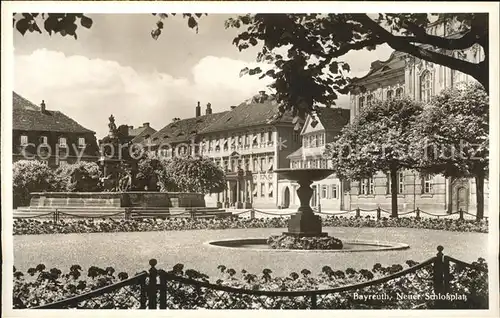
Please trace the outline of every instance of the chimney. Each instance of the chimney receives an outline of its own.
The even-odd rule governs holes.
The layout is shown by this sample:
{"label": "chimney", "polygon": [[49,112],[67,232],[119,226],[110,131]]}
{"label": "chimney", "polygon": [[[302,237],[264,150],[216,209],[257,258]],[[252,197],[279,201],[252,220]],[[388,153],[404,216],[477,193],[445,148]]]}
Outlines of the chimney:
{"label": "chimney", "polygon": [[206,108],[206,115],[208,115],[212,114],[211,103],[207,103]]}
{"label": "chimney", "polygon": [[149,127],[150,123],[148,122],[144,123],[143,122],[143,127]]}
{"label": "chimney", "polygon": [[195,114],[196,112],[196,116],[194,117],[200,117],[201,115],[201,110],[200,103],[198,100],[197,104]]}
{"label": "chimney", "polygon": [[42,113],[46,111],[46,105],[44,101],[45,100],[42,100],[41,107],[41,111]]}
{"label": "chimney", "polygon": [[130,131],[131,130],[134,129],[134,126],[129,126]]}
{"label": "chimney", "polygon": [[237,107],[235,106],[230,106],[230,109],[233,110]]}
{"label": "chimney", "polygon": [[260,91],[259,92],[260,96],[265,96],[266,94],[267,93],[263,90],[262,90]]}

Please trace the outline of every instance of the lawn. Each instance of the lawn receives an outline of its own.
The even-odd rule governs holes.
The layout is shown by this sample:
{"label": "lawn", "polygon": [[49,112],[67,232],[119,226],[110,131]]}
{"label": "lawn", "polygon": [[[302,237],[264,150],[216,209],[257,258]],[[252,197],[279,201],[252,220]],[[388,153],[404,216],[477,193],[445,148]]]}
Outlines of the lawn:
{"label": "lawn", "polygon": [[186,268],[192,268],[210,275],[216,274],[218,265],[222,264],[239,271],[243,269],[259,274],[265,267],[271,269],[274,275],[286,275],[306,268],[318,274],[325,264],[336,270],[344,270],[349,267],[357,269],[367,268],[371,269],[376,262],[383,265],[402,264],[407,260],[422,261],[435,255],[437,245],[443,245],[446,254],[468,262],[487,256],[487,245],[488,233],[466,233],[407,228],[323,228],[326,232],[341,239],[373,240],[405,243],[410,245],[410,249],[399,251],[346,253],[292,252],[259,252],[251,250],[235,250],[205,245],[210,240],[237,238],[266,238],[271,235],[281,233],[284,229],[259,229],[201,230],[178,231],[71,234],[36,235],[14,236],[14,263],[18,270],[24,271],[41,263],[50,268],[68,269],[72,264],[80,264],[84,270],[93,265],[101,267],[113,266],[117,271],[125,271],[131,274],[148,269],[148,260],[155,257],[158,261],[158,268],[170,269],[174,264],[183,263]]}

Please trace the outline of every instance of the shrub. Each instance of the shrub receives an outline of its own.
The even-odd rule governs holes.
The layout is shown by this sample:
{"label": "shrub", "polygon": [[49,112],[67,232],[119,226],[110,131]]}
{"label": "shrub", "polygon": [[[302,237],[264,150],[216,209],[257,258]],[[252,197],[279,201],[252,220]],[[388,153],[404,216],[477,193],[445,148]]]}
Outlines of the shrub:
{"label": "shrub", "polygon": [[59,191],[68,192],[97,192],[102,190],[100,179],[101,174],[100,169],[97,163],[80,161],[74,164],[59,166],[55,173],[58,185]]}
{"label": "shrub", "polygon": [[31,192],[45,192],[57,190],[57,184],[54,171],[44,163],[34,160],[21,160],[13,163],[13,203],[14,207],[29,205]]}

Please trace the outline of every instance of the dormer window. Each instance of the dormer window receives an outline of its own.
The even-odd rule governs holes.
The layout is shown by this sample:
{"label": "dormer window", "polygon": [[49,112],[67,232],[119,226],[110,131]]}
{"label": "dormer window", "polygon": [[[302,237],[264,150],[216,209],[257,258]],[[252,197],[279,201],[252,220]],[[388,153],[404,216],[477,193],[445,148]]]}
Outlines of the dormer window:
{"label": "dormer window", "polygon": [[81,148],[85,148],[86,145],[85,138],[81,137],[79,138],[78,139],[78,147]]}
{"label": "dormer window", "polygon": [[388,100],[392,99],[393,95],[393,91],[392,90],[388,90],[390,91],[387,91],[387,100]]}
{"label": "dormer window", "polygon": [[45,145],[49,144],[48,143],[48,137],[46,136],[41,136],[40,139],[40,144]]}
{"label": "dormer window", "polygon": [[404,89],[400,87],[400,89],[399,87],[396,91],[396,98],[401,98],[403,96],[404,90]]}
{"label": "dormer window", "polygon": [[63,148],[67,148],[67,139],[64,137],[60,137],[59,140],[59,147]]}
{"label": "dormer window", "polygon": [[21,135],[20,140],[21,145],[24,146],[28,144],[28,136],[26,135]]}

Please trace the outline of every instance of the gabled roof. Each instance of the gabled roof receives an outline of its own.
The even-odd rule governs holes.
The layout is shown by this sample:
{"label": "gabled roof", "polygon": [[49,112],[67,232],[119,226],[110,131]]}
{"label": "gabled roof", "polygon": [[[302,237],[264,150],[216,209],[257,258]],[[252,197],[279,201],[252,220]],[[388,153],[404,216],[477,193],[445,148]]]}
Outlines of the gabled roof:
{"label": "gabled roof", "polygon": [[276,101],[268,99],[259,102],[259,95],[257,95],[252,98],[242,103],[234,109],[228,112],[227,112],[211,125],[204,129],[201,133],[209,133],[243,128],[248,127],[271,124],[282,123],[292,123],[293,116],[289,112],[285,113],[282,117],[274,121],[273,118],[278,112],[278,108],[279,106]]}
{"label": "gabled roof", "polygon": [[94,133],[94,132],[84,127],[66,115],[59,111],[45,110],[47,111],[42,112],[40,107],[35,105],[31,102],[17,94],[13,91],[13,130],[34,131],[47,131],[60,132],[83,133]]}
{"label": "gabled roof", "polygon": [[132,143],[141,143],[145,139],[152,136],[157,132],[154,128],[148,126],[146,127],[139,127],[134,129],[130,129],[129,132],[129,136],[133,136]]}
{"label": "gabled roof", "polygon": [[153,144],[170,143],[182,142],[190,140],[192,137],[197,135],[207,127],[212,124],[227,113],[227,111],[225,112],[217,113],[184,119],[173,122],[169,124],[151,136],[151,140]]}
{"label": "gabled roof", "polygon": [[320,122],[326,131],[337,131],[341,130],[344,126],[348,124],[350,120],[350,110],[342,108],[335,108],[321,107],[319,111],[315,115],[308,115],[304,126],[301,132],[303,135],[307,127],[313,118],[313,116]]}

